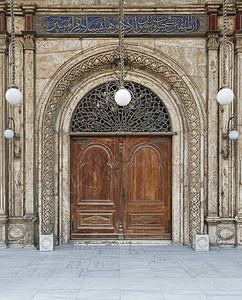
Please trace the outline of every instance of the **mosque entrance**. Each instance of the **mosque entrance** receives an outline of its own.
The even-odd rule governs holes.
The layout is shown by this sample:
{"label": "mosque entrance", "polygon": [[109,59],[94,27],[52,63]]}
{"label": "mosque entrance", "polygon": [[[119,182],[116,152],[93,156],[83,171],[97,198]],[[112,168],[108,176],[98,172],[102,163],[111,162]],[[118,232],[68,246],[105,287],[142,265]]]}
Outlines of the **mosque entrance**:
{"label": "mosque entrance", "polygon": [[139,84],[128,81],[124,84],[132,93],[132,99],[129,105],[121,107],[114,102],[114,94],[117,89],[117,83],[110,81],[108,92],[106,84],[96,87],[80,100],[72,116],[70,133],[71,149],[71,239],[97,238],[104,239],[171,239],[171,126],[168,112],[162,101],[149,89]]}

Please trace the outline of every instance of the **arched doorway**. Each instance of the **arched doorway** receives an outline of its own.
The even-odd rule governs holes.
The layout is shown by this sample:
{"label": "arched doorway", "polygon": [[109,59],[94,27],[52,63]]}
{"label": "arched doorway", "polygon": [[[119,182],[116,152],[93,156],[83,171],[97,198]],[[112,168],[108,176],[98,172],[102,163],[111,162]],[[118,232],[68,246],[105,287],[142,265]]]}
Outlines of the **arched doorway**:
{"label": "arched doorway", "polygon": [[132,93],[132,101],[127,107],[118,107],[114,100],[114,93],[118,88],[115,82],[110,82],[96,87],[81,99],[73,114],[71,124],[71,239],[90,238],[151,239],[171,239],[171,126],[168,112],[161,100],[149,89],[137,83],[127,82],[126,86]]}
{"label": "arched doorway", "polygon": [[[129,81],[137,82],[151,89],[162,99],[169,111],[172,122],[172,130],[178,133],[172,137],[172,241],[181,243],[190,244],[194,232],[201,232],[203,221],[203,206],[205,194],[203,177],[206,164],[204,160],[205,139],[203,134],[206,122],[202,98],[194,84],[178,63],[162,53],[143,46],[127,45],[127,60],[131,66],[125,77]],[[39,153],[37,157],[39,174],[39,183],[38,190],[40,210],[40,219],[39,234],[54,233],[55,243],[66,243],[70,238],[71,227],[70,190],[70,121],[74,111],[80,101],[87,93],[98,85],[106,82],[113,74],[113,65],[116,61],[116,45],[105,45],[79,55],[63,65],[47,85],[43,94],[38,115],[39,136],[38,145]],[[160,134],[153,132],[153,136]]]}

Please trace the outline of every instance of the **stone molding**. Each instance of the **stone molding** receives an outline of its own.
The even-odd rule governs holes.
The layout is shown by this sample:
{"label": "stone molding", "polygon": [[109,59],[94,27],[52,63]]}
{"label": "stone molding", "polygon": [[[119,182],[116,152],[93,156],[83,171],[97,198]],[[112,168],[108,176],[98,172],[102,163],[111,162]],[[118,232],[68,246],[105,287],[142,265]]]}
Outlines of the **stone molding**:
{"label": "stone molding", "polygon": [[[53,158],[55,123],[57,116],[58,109],[62,104],[64,96],[67,92],[79,78],[99,67],[116,63],[118,56],[117,48],[104,51],[86,58],[69,69],[56,84],[53,89],[45,107],[43,120],[42,143],[42,153],[43,157],[42,172],[42,201],[41,232],[46,234],[54,232],[54,205],[53,201],[54,193],[54,171]],[[190,242],[192,241],[193,233],[201,232],[201,198],[200,191],[201,187],[200,168],[200,160],[201,134],[199,128],[199,122],[200,120],[197,105],[187,84],[182,76],[166,63],[149,54],[145,54],[135,50],[127,48],[126,55],[126,61],[130,64],[153,72],[168,82],[181,100],[188,122],[188,131],[190,143],[189,148],[189,176],[190,180],[189,193],[189,202]]]}

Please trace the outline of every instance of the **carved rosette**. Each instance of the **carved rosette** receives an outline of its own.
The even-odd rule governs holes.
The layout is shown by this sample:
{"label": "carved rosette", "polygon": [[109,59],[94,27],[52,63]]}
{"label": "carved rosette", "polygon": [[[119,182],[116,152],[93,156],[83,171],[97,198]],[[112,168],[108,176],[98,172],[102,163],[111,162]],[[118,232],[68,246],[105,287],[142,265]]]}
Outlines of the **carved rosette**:
{"label": "carved rosette", "polygon": [[[62,102],[65,94],[78,78],[100,66],[111,64],[116,62],[118,55],[117,50],[111,50],[85,59],[70,69],[61,79],[56,85],[50,96],[46,108],[43,123],[43,138],[42,151],[43,155],[42,176],[43,189],[42,192],[42,222],[41,227],[42,233],[49,233],[53,232],[54,224],[54,206],[53,202],[54,186],[54,167],[53,162],[54,155],[53,151],[54,147],[53,140],[55,122],[58,109]],[[152,56],[133,51],[126,50],[126,59],[131,64],[153,71],[169,82],[174,90],[182,101],[188,122],[189,130],[189,171],[190,185],[189,189],[190,233],[190,241],[192,241],[193,233],[197,233],[201,231],[200,205],[200,145],[199,116],[198,111],[194,100],[188,87],[180,75],[168,65]]]}

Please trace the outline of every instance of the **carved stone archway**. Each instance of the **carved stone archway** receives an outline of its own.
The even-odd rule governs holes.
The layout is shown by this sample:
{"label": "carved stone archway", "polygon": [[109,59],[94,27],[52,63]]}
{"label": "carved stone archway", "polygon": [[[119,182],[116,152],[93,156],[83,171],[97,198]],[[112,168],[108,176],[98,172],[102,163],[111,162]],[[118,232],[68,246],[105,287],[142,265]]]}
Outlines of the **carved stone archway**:
{"label": "carved stone archway", "polygon": [[[126,61],[132,66],[148,70],[155,73],[164,80],[167,81],[179,98],[185,112],[188,125],[189,143],[189,190],[189,233],[191,242],[193,233],[201,232],[201,170],[200,161],[201,163],[201,134],[200,130],[201,114],[201,110],[194,98],[192,92],[187,83],[186,76],[183,76],[166,62],[151,53],[150,49],[146,53],[142,52],[136,47],[127,47],[126,56]],[[55,216],[54,211],[54,165],[53,161],[54,153],[54,136],[55,124],[59,107],[63,104],[65,96],[77,80],[89,72],[103,66],[113,64],[117,61],[118,54],[117,49],[113,47],[85,58],[74,65],[58,80],[51,92],[45,107],[42,128],[42,151],[43,160],[41,170],[42,192],[41,201],[42,199],[41,216],[41,233],[48,233],[54,232],[54,220]]]}

